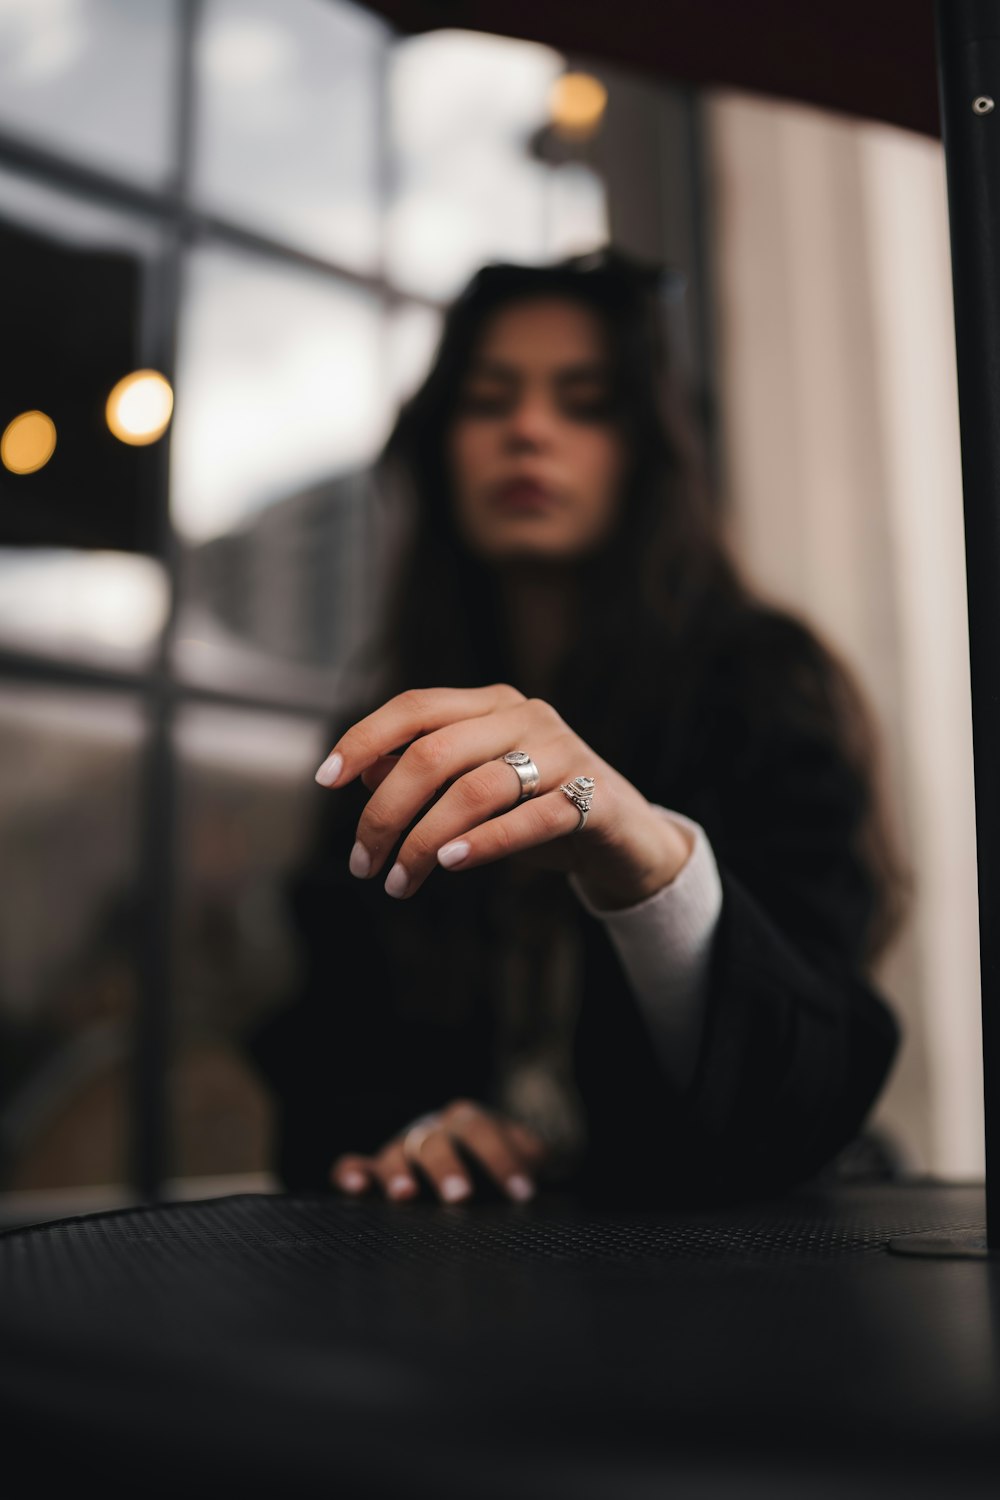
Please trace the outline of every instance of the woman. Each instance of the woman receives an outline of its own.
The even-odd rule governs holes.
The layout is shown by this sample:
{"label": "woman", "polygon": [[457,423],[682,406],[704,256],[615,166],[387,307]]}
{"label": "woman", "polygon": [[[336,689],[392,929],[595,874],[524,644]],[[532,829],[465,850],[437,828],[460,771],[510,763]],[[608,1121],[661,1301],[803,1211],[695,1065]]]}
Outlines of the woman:
{"label": "woman", "polygon": [[661,338],[656,273],[612,251],[543,268],[485,267],[450,310],[433,370],[396,421],[379,472],[411,506],[375,656],[382,670],[374,693],[339,718],[317,780],[324,787],[314,848],[292,891],[306,965],[300,994],[252,1042],[279,1104],[279,1170],[287,1186],[459,1201],[485,1192],[526,1199],[541,1182],[564,1182],[588,1198],[664,1203],[722,1201],[778,1190],[813,1175],[855,1136],[887,1073],[897,1042],[896,1024],[864,972],[898,925],[900,880],[877,800],[871,723],[852,677],[803,623],[754,599],[727,552]]}

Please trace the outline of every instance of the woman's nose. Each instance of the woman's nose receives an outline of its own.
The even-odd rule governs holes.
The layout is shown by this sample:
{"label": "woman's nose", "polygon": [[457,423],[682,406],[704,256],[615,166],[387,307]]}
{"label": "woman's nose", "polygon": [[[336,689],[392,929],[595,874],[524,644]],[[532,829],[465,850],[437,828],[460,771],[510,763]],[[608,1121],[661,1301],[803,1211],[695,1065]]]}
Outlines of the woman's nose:
{"label": "woman's nose", "polygon": [[523,399],[511,410],[507,426],[508,440],[517,445],[545,443],[551,436],[553,429],[553,414],[550,404],[544,400],[536,397]]}

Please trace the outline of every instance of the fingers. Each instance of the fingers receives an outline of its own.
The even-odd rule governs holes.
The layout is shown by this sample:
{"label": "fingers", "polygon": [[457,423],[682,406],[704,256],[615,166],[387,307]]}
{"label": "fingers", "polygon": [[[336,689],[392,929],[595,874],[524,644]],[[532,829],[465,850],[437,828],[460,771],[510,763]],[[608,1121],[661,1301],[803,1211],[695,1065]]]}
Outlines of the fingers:
{"label": "fingers", "polygon": [[468,1170],[458,1153],[443,1122],[439,1127],[409,1134],[410,1144],[405,1148],[408,1159],[416,1165],[427,1178],[433,1191],[441,1201],[448,1203],[459,1202],[472,1196],[473,1186]]}
{"label": "fingers", "polygon": [[575,835],[579,827],[580,815],[577,808],[562,791],[557,789],[527,802],[470,830],[456,843],[445,845],[437,851],[438,864],[447,869],[470,869],[506,857],[538,848],[559,839]]}
{"label": "fingers", "polygon": [[[413,896],[434,868],[471,868],[516,853],[529,853],[579,830],[579,816],[559,789],[520,805],[518,777],[501,761],[508,748],[530,745],[550,786],[570,764],[580,776],[579,762],[598,758],[571,732],[553,707],[539,698],[529,700],[507,683],[481,689],[425,689],[401,694],[348,730],[316,776],[324,785],[343,785],[358,774],[372,793],[361,816],[348,864],[352,874],[364,880],[379,876],[391,862],[383,884],[388,895],[401,900]],[[558,850],[546,859],[562,869]],[[404,838],[394,860],[390,854]]]}
{"label": "fingers", "polygon": [[[458,1133],[464,1145],[471,1151],[500,1189],[515,1201],[525,1201],[534,1196],[535,1189],[525,1155],[518,1147],[512,1134],[507,1132],[499,1121],[484,1111],[473,1110],[452,1129]],[[531,1162],[532,1167],[538,1163],[536,1159]]]}
{"label": "fingers", "polygon": [[344,786],[380,757],[401,746],[444,726],[490,714],[500,708],[524,701],[524,695],[509,684],[496,684],[488,687],[471,689],[434,688],[409,690],[398,695],[351,727],[333,748],[315,776],[325,786]]}
{"label": "fingers", "polygon": [[399,756],[390,755],[381,757],[373,764],[365,769],[361,774],[360,780],[370,792],[374,792],[399,762]]}
{"label": "fingers", "polygon": [[531,1175],[548,1150],[538,1137],[468,1100],[458,1100],[442,1111],[439,1122],[408,1133],[403,1139],[406,1155],[429,1180],[433,1189],[443,1202],[459,1202],[473,1195],[474,1187],[469,1171],[458,1149],[458,1145],[471,1154],[505,1195],[514,1201],[525,1201],[534,1196],[535,1188]]}
{"label": "fingers", "polygon": [[404,1154],[401,1141],[392,1141],[375,1158],[346,1154],[337,1159],[330,1171],[331,1184],[353,1195],[359,1195],[370,1191],[373,1185],[378,1185],[385,1197],[396,1200],[416,1197],[421,1187]]}
{"label": "fingers", "polygon": [[388,894],[399,898],[411,898],[436,868],[466,866],[474,846],[479,864],[570,832],[576,825],[576,816],[568,819],[559,807],[551,807],[523,823],[521,844],[506,839],[504,827],[483,838],[483,829],[493,830],[496,821],[516,806],[519,789],[514,772],[500,759],[494,759],[458,779],[410,831],[399,849],[384,886]]}
{"label": "fingers", "polygon": [[[453,835],[516,803],[521,788],[515,771],[499,758],[526,736],[523,710],[512,709],[449,725],[417,739],[400,755],[393,775],[386,774],[364,808],[357,829],[350,869],[362,878],[375,878],[385,867],[393,848],[423,810],[425,814],[414,827],[396,857],[394,877],[385,886],[390,896],[412,895],[436,864],[436,850]],[[545,760],[552,761],[558,753],[540,739],[544,726],[540,719],[530,732],[531,743]]]}
{"label": "fingers", "polygon": [[375,1158],[373,1164],[375,1175],[385,1197],[396,1200],[415,1198],[420,1192],[420,1183],[405,1154],[402,1140],[394,1139]]}
{"label": "fingers", "polygon": [[512,1201],[523,1202],[535,1196],[534,1174],[548,1154],[548,1147],[532,1130],[467,1100],[456,1100],[437,1116],[410,1128],[372,1157],[344,1154],[334,1164],[329,1175],[332,1185],[351,1195],[362,1195],[377,1187],[385,1198],[398,1201],[417,1197],[424,1181],[436,1198],[445,1204],[466,1201],[474,1195],[475,1185],[463,1152],[472,1156],[498,1188]]}
{"label": "fingers", "polygon": [[338,1158],[330,1169],[329,1177],[332,1185],[350,1193],[360,1194],[370,1190],[373,1175],[369,1158],[358,1155],[345,1154]]}

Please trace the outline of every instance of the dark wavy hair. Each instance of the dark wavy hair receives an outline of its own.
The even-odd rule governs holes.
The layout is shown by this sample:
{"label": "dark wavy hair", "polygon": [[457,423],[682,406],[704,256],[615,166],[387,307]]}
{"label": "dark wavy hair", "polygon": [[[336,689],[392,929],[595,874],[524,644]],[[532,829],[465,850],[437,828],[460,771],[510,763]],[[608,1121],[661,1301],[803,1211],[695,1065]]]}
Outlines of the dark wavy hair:
{"label": "dark wavy hair", "polygon": [[426,379],[403,406],[376,466],[376,490],[387,509],[387,530],[397,535],[395,555],[385,563],[379,625],[363,657],[378,671],[378,701],[414,685],[477,686],[516,678],[505,640],[495,572],[464,545],[455,522],[445,445],[466,372],[489,317],[507,304],[541,298],[567,298],[597,312],[605,329],[615,416],[629,456],[617,527],[604,547],[576,561],[587,603],[573,651],[551,684],[550,702],[598,752],[634,780],[639,761],[638,736],[660,717],[668,683],[672,726],[683,725],[695,711],[698,685],[712,652],[763,613],[792,627],[796,648],[789,654],[787,630],[756,638],[772,641],[769,660],[755,661],[754,681],[775,684],[793,672],[816,733],[835,742],[870,790],[868,817],[858,840],[876,892],[877,911],[869,933],[868,959],[883,951],[902,921],[911,876],[900,864],[881,793],[880,747],[872,713],[851,670],[809,625],[754,595],[731,554],[720,509],[713,499],[703,447],[667,343],[665,309],[677,275],[610,248],[541,267],[491,263],[479,271],[447,311],[437,353]]}

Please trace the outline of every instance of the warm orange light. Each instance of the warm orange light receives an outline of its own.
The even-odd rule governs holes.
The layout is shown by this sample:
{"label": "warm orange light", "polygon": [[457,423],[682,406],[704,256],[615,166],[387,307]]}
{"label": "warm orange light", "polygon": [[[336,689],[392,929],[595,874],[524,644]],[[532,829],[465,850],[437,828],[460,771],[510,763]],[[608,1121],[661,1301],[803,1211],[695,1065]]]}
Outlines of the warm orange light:
{"label": "warm orange light", "polygon": [[127,375],[116,384],[108,397],[106,405],[106,420],[111,433],[123,443],[136,446],[150,444],[162,436],[169,424],[173,408],[173,393],[170,384],[158,371],[143,368]]}
{"label": "warm orange light", "polygon": [[565,73],[554,82],[549,103],[551,124],[556,133],[568,139],[583,140],[593,135],[599,127],[607,105],[607,89],[597,78],[585,73]]}
{"label": "warm orange light", "polygon": [[0,438],[0,460],[7,469],[14,474],[24,475],[39,471],[48,463],[56,447],[56,428],[51,418],[39,410],[29,410],[18,415],[9,423]]}

